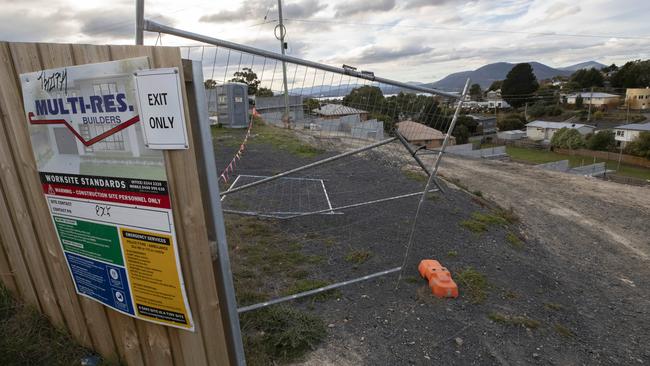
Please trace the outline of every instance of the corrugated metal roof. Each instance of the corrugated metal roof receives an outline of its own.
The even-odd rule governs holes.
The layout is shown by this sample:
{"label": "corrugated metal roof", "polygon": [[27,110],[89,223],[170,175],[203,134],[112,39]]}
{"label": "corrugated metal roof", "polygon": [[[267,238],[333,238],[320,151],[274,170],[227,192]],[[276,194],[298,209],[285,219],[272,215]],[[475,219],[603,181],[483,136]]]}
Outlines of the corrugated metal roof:
{"label": "corrugated metal roof", "polygon": [[615,129],[624,129],[628,130],[645,131],[650,131],[650,122],[646,122],[648,123],[636,124],[631,124],[623,125],[615,127]]}
{"label": "corrugated metal roof", "polygon": [[346,115],[367,113],[369,112],[362,110],[342,105],[334,104],[325,104],[319,108],[312,111],[320,115],[329,116]]}
{"label": "corrugated metal roof", "polygon": [[411,141],[435,140],[440,139],[444,139],[444,134],[440,131],[419,123],[412,121],[408,120],[397,123],[398,131],[406,140]]}
{"label": "corrugated metal roof", "polygon": [[568,128],[573,129],[584,127],[596,128],[595,126],[584,124],[579,124],[567,122],[557,122],[547,121],[535,120],[525,125],[528,127],[534,127],[554,129]]}

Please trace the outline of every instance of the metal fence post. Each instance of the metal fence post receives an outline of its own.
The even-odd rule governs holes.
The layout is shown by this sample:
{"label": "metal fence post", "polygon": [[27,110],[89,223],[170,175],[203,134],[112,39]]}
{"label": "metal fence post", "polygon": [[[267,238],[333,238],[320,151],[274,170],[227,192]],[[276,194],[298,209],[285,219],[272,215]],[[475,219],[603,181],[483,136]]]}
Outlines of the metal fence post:
{"label": "metal fence post", "polygon": [[242,366],[246,364],[244,352],[232,274],[229,258],[225,226],[219,191],[218,180],[209,122],[203,79],[202,63],[198,61],[192,61],[192,77],[198,117],[197,122],[200,134],[201,147],[209,200],[208,205],[216,235],[217,249],[217,264],[216,283],[220,301],[220,306],[227,316],[225,333],[229,336],[227,341],[232,360],[238,365]]}

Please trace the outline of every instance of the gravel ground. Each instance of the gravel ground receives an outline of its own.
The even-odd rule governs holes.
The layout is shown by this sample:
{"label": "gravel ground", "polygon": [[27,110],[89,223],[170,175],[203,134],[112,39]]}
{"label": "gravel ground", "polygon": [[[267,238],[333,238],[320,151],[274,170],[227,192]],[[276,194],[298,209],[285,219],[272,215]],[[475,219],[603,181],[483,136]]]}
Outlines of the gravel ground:
{"label": "gravel ground", "polygon": [[[445,192],[425,201],[417,227],[414,244],[398,290],[395,274],[342,288],[339,297],[322,302],[300,301],[291,304],[321,316],[329,327],[327,340],[300,363],[307,365],[349,365],[456,364],[460,365],[529,364],[572,365],[649,364],[650,352],[647,339],[650,334],[649,247],[650,191],[646,188],[632,187],[540,170],[518,164],[445,158],[441,171],[447,181]],[[317,240],[305,240],[304,251],[327,258],[313,269],[312,277],[335,282],[401,265],[418,198],[408,198],[346,211],[344,215],[322,215],[279,221],[278,225],[292,235],[315,233],[332,241],[333,245],[323,245]],[[338,205],[421,190],[422,182],[404,175],[402,165],[368,154],[301,175],[325,180],[332,203]],[[455,276],[469,266],[484,276],[489,284],[484,302],[475,304],[461,285],[459,299],[440,300],[431,296],[424,280],[417,278],[417,263],[424,258],[439,259]],[[310,159],[298,157],[270,145],[256,144],[254,135],[247,151],[238,165],[237,174],[268,175],[334,154],[330,151]],[[496,207],[489,200],[514,209],[521,222],[507,225],[490,225],[485,232],[475,233],[460,225],[477,213],[490,214]],[[224,166],[235,149],[216,138],[215,147],[219,167]],[[366,262],[353,265],[345,260],[346,254],[359,248],[372,253]],[[511,319],[529,320],[528,326],[499,321],[495,314]],[[513,245],[512,236],[522,239]],[[487,201],[467,191],[482,195]]]}

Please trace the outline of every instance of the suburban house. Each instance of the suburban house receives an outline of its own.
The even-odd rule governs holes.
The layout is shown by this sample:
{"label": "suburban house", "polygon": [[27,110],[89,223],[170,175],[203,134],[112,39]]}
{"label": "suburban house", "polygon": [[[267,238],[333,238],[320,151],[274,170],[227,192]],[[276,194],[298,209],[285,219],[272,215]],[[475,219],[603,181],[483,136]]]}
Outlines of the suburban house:
{"label": "suburban house", "polygon": [[488,108],[495,108],[499,109],[510,108],[511,106],[504,100],[503,99],[501,95],[501,89],[497,89],[499,90],[492,90],[487,92],[486,95],[487,104]]}
{"label": "suburban house", "polygon": [[368,112],[363,110],[358,109],[347,106],[336,104],[325,104],[319,108],[312,110],[313,113],[324,119],[335,119],[346,116],[350,116],[355,115],[359,116],[359,121],[364,121],[368,119]]}
{"label": "suburban house", "polygon": [[[282,118],[286,112],[284,95],[275,95],[277,96],[265,97],[255,97],[255,109],[265,121],[267,121],[278,124],[282,122]],[[303,97],[299,95],[289,95],[288,97],[289,115],[292,122],[304,120]]]}
{"label": "suburban house", "polygon": [[486,135],[493,134],[497,132],[497,118],[493,116],[485,117],[487,116],[467,115],[476,121],[478,125],[477,128],[477,135]]}
{"label": "suburban house", "polygon": [[630,109],[639,110],[650,109],[650,87],[644,88],[628,88],[626,91],[626,107],[629,107]]}
{"label": "suburban house", "polygon": [[[407,120],[397,123],[398,131],[407,141],[415,145],[422,146],[426,146],[426,148],[434,148],[442,146],[443,141],[446,135],[440,131],[427,126],[420,123],[409,120]],[[449,140],[449,144],[455,144],[455,139],[452,135]]]}
{"label": "suburban house", "polygon": [[582,97],[583,103],[585,105],[591,105],[596,107],[611,108],[616,108],[620,101],[620,96],[613,94],[606,93],[600,92],[581,92],[566,96],[566,102],[569,104],[576,104],[576,100],[579,96]]}
{"label": "suburban house", "polygon": [[618,147],[619,146],[625,147],[629,142],[633,141],[638,138],[641,132],[650,132],[650,122],[639,124],[630,124],[618,126],[614,128],[615,135],[615,139],[618,143]]}
{"label": "suburban house", "polygon": [[551,140],[554,133],[563,128],[576,129],[580,134],[585,135],[593,133],[596,127],[591,125],[571,123],[567,122],[553,122],[536,120],[526,124],[526,137],[532,140],[538,141],[541,140]]}

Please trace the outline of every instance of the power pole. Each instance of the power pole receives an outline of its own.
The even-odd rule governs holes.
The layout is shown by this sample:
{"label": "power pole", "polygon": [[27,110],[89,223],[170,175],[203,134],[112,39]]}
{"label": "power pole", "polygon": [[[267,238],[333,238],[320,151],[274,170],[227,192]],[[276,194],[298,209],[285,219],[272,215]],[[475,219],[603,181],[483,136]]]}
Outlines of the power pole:
{"label": "power pole", "polygon": [[591,106],[594,102],[594,88],[592,85],[591,89],[591,93],[589,96],[589,112],[587,112],[587,122],[591,122]]}
{"label": "power pole", "polygon": [[[286,63],[283,59],[282,64],[283,74],[284,94],[285,114],[282,121],[285,121],[287,128],[291,128],[290,121],[290,117],[289,104],[287,78]],[[279,24],[280,34],[279,38],[281,45],[281,53],[284,57],[285,53],[286,44],[285,41],[285,35],[286,31],[283,22],[282,7],[281,0],[278,0],[278,4]]]}
{"label": "power pole", "polygon": [[136,19],[135,42],[136,45],[143,45],[144,20],[144,0],[136,0]]}

